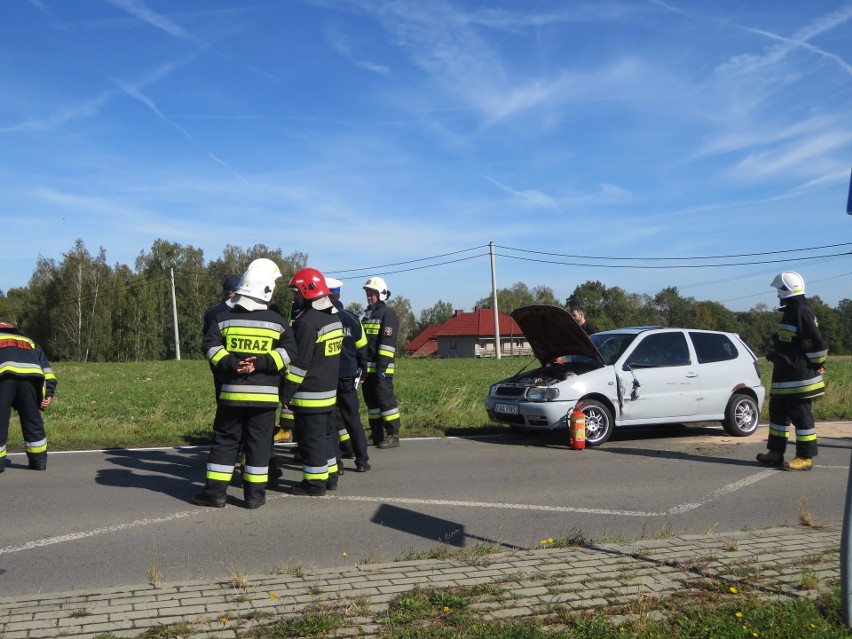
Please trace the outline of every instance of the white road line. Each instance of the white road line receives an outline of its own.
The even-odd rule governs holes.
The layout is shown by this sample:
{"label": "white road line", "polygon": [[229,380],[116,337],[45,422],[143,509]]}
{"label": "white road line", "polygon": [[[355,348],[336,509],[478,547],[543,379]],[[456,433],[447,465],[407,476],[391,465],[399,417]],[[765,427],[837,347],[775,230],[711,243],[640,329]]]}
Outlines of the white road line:
{"label": "white road line", "polygon": [[[382,497],[352,496],[327,496],[321,499],[356,502],[383,503],[450,507],[479,508],[584,514],[647,518],[681,514],[697,509],[708,503],[731,494],[741,489],[781,472],[775,469],[766,470],[724,486],[711,493],[701,501],[682,504],[661,512],[621,510],[613,509],[488,502]],[[202,507],[159,518],[148,518],[96,529],[35,540],[22,544],[0,548],[0,555],[15,553],[53,545],[155,524],[165,523],[211,511]],[[298,498],[290,495],[269,495],[268,501],[284,498]]]}

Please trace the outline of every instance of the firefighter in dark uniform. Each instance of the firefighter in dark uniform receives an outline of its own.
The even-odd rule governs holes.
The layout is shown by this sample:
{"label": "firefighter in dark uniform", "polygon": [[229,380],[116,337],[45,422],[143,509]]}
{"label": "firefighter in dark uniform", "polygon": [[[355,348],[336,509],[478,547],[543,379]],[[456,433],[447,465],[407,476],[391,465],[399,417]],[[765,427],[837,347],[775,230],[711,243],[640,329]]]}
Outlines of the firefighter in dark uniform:
{"label": "firefighter in dark uniform", "polygon": [[331,278],[325,278],[331,294],[330,300],[338,310],[338,316],[343,326],[344,336],[340,360],[339,377],[337,391],[337,405],[340,422],[338,428],[338,436],[342,457],[354,457],[357,472],[366,472],[370,470],[367,442],[360,415],[360,405],[358,389],[366,372],[367,364],[366,350],[367,340],[359,319],[355,314],[345,308],[340,300],[341,281]]}
{"label": "firefighter in dark uniform", "polygon": [[12,408],[16,410],[19,416],[29,469],[46,471],[47,455],[47,441],[43,422],[40,412],[49,406],[55,393],[57,381],[46,356],[38,344],[25,336],[10,323],[0,321],[0,474],[5,470],[7,452],[6,448]]}
{"label": "firefighter in dark uniform", "polygon": [[399,325],[397,315],[385,302],[391,295],[384,280],[379,277],[371,277],[364,286],[368,304],[367,308],[361,320],[367,339],[367,375],[362,388],[365,403],[367,407],[372,442],[377,447],[383,449],[399,447],[400,413],[393,386],[394,365]]}
{"label": "firefighter in dark uniform", "polygon": [[[206,334],[218,315],[223,312],[231,309],[226,302],[235,295],[240,282],[240,278],[236,276],[228,276],[223,280],[222,287],[222,300],[206,310],[203,317],[203,322],[202,339]],[[211,362],[210,367],[214,377],[215,392],[217,399],[220,391],[220,382],[214,366]]]}
{"label": "firefighter in dark uniform", "polygon": [[261,258],[252,262],[241,279],[235,296],[227,302],[228,310],[218,314],[203,339],[203,350],[209,362],[214,366],[221,385],[218,397],[213,439],[207,466],[205,488],[191,500],[198,505],[220,508],[225,505],[227,488],[233,475],[241,440],[245,448],[245,462],[242,469],[244,504],[249,509],[258,508],[265,503],[280,380],[284,370],[296,353],[295,343],[288,322],[269,305],[276,281],[281,275],[278,266],[269,259]]}
{"label": "firefighter in dark uniform", "polygon": [[336,423],[332,416],[336,401],[340,354],[343,340],[343,327],[337,316],[338,312],[330,300],[330,292],[321,271],[311,268],[303,268],[295,274],[289,284],[294,293],[299,311],[293,323],[297,352],[286,374],[281,393],[281,406],[292,411],[294,418],[295,434],[303,464],[302,481],[292,489],[292,494],[306,496],[324,496],[327,490],[337,490],[339,476],[337,434]]}
{"label": "firefighter in dark uniform", "polygon": [[[786,271],[777,275],[770,285],[777,289],[782,312],[777,332],[773,334],[773,350],[766,356],[773,364],[769,409],[770,420],[767,453],[758,454],[757,459],[760,463],[798,471],[811,470],[817,451],[817,438],[812,410],[812,399],[825,393],[823,374],[828,349],[819,329],[817,320],[811,307],[805,297],[805,282],[799,273]],[[788,427],[792,421],[796,431],[796,455],[789,463],[783,463],[788,439]]]}

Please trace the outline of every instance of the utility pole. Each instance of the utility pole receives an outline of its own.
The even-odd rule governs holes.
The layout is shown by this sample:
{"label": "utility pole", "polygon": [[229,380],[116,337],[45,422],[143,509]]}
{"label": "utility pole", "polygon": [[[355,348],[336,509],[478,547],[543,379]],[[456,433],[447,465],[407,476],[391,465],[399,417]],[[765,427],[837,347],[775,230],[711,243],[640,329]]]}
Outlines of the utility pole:
{"label": "utility pole", "polygon": [[847,480],[847,486],[841,538],[841,547],[840,560],[842,621],[848,627],[852,627],[852,596],[849,581],[852,576],[852,558],[850,554],[852,550],[852,454],[850,460],[850,469]]}
{"label": "utility pole", "polygon": [[174,335],[176,359],[178,362],[181,358],[180,354],[179,337],[178,322],[175,291],[174,274],[173,268],[170,268],[171,289],[172,305],[173,313]]}
{"label": "utility pole", "polygon": [[489,244],[491,267],[492,289],[493,309],[493,313],[495,337],[495,353],[497,359],[501,359],[501,349],[499,323],[499,315],[497,299],[496,277],[494,248],[494,244],[492,240]]}

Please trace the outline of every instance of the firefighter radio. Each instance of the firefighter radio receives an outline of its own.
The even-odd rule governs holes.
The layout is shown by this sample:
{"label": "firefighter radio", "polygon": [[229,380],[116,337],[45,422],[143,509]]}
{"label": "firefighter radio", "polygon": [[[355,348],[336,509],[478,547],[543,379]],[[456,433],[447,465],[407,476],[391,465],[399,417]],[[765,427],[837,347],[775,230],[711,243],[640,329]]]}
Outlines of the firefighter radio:
{"label": "firefighter radio", "polygon": [[569,445],[571,449],[578,450],[582,450],[585,448],[586,432],[586,425],[585,414],[582,412],[583,402],[578,402],[569,416]]}

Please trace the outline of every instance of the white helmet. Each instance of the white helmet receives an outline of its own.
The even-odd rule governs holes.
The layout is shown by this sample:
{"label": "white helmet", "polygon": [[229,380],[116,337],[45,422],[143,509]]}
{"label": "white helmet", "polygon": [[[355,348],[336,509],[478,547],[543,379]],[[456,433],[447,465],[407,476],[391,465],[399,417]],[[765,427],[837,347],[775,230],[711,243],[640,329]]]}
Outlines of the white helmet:
{"label": "white helmet", "polygon": [[785,299],[791,297],[805,294],[805,282],[801,275],[795,272],[785,271],[777,275],[771,283],[771,286],[777,289],[779,299]]}
{"label": "white helmet", "polygon": [[382,301],[386,300],[390,297],[390,293],[384,280],[381,277],[375,276],[370,278],[369,278],[363,287],[366,290],[373,290],[377,292],[380,300]]}
{"label": "white helmet", "polygon": [[254,299],[254,300],[268,303],[271,299],[275,286],[275,281],[282,276],[279,268],[272,260],[265,258],[260,258],[251,262],[240,281],[236,294]]}

